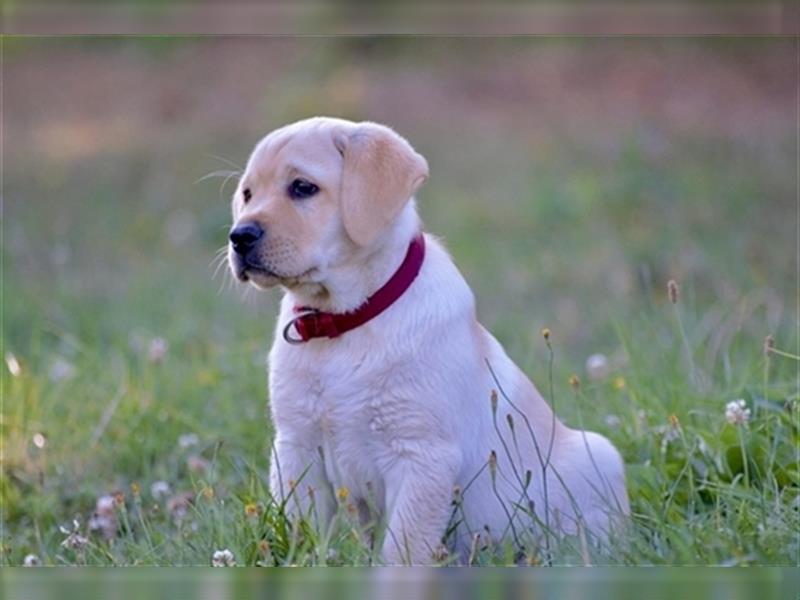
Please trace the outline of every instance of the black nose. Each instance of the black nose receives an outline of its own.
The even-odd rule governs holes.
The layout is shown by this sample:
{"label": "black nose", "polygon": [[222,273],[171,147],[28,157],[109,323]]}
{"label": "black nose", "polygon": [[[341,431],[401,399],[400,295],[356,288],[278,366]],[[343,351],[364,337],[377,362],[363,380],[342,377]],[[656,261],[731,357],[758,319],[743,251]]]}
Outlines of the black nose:
{"label": "black nose", "polygon": [[236,253],[243,256],[249,252],[259,241],[263,237],[264,232],[260,225],[253,222],[249,222],[238,225],[232,229],[229,235],[230,240]]}

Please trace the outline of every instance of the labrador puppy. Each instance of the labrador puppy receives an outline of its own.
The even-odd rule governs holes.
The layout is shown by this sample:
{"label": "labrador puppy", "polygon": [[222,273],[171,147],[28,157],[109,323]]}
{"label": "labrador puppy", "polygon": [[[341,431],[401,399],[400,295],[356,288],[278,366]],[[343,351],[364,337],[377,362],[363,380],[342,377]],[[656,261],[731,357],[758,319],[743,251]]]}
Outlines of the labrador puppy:
{"label": "labrador puppy", "polygon": [[474,295],[441,243],[422,230],[413,195],[428,177],[428,162],[392,129],[375,123],[316,117],[291,124],[269,134],[255,147],[233,198],[233,227],[230,233],[229,264],[236,277],[263,290],[278,285],[285,290],[269,362],[270,406],[275,429],[270,481],[271,493],[298,514],[312,515],[326,523],[336,511],[336,495],[345,489],[362,514],[377,516],[386,526],[381,555],[387,564],[430,563],[450,525],[458,524],[452,539],[461,558],[477,540],[512,538],[520,545],[575,533],[604,539],[629,511],[622,458],[611,443],[596,433],[571,429],[561,423],[526,375],[512,362],[496,339],[476,320]]}

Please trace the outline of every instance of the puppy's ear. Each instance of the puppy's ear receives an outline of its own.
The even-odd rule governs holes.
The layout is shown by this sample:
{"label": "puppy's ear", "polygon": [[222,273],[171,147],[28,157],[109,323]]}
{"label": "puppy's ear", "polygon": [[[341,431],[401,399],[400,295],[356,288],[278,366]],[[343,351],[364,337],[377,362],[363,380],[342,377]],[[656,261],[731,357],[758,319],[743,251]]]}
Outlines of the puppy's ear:
{"label": "puppy's ear", "polygon": [[428,166],[426,160],[414,150],[406,140],[387,127],[372,123],[362,123],[352,129],[336,131],[333,136],[334,144],[344,158],[341,189],[341,208],[344,227],[351,239],[360,246],[368,246],[396,218],[405,204],[428,177]]}

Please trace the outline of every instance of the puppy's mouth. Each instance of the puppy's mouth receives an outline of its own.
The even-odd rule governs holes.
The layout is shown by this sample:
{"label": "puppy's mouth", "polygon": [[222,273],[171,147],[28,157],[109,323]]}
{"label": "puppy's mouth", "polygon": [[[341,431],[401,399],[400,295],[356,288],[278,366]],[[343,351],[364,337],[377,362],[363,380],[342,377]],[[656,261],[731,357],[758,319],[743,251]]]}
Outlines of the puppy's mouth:
{"label": "puppy's mouth", "polygon": [[272,270],[261,264],[246,259],[238,258],[233,261],[233,270],[237,279],[242,282],[250,282],[259,287],[272,287],[279,284],[287,287],[291,287],[307,281],[308,279],[316,270],[314,267],[295,275],[282,273]]}

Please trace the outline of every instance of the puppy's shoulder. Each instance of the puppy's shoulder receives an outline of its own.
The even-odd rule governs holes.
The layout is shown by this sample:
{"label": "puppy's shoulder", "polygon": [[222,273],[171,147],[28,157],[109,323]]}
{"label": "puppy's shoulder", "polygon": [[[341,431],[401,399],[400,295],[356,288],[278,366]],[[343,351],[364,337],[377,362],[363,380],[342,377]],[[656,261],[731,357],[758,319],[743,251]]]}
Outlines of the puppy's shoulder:
{"label": "puppy's shoulder", "polygon": [[418,284],[412,288],[415,301],[429,304],[436,309],[438,314],[445,318],[457,314],[462,315],[465,311],[474,314],[475,296],[444,245],[438,238],[430,234],[425,234],[426,246],[426,255],[419,277]]}

